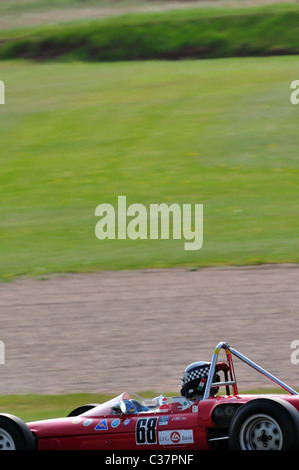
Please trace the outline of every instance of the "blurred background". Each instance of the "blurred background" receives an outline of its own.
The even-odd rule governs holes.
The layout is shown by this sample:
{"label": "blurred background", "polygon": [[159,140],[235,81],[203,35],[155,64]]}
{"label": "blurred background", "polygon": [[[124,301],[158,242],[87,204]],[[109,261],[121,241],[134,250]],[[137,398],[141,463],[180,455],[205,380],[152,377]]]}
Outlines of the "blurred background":
{"label": "blurred background", "polygon": [[[0,105],[0,279],[1,340],[5,343],[6,363],[1,368],[0,394],[119,393],[128,388],[131,392],[150,391],[179,393],[180,376],[187,365],[196,360],[210,360],[215,344],[225,340],[295,388],[299,387],[298,366],[291,363],[291,342],[297,340],[298,280],[298,119],[299,107],[290,102],[292,80],[299,79],[298,2],[226,1],[43,0],[0,1],[0,79],[5,83],[5,105]],[[118,195],[126,195],[128,203],[204,204],[204,243],[199,251],[184,251],[182,240],[98,240],[95,235],[97,204],[108,203],[116,206]],[[262,385],[260,378],[240,366],[240,386],[245,390]]]}

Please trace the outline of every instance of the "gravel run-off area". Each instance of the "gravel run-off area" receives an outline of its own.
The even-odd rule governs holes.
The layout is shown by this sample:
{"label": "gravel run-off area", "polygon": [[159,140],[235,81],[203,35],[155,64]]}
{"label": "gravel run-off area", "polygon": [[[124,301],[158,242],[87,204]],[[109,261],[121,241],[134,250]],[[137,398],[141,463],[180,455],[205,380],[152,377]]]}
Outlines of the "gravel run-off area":
{"label": "gravel run-off area", "polygon": [[[292,346],[293,341],[299,341],[298,318],[299,294],[299,265],[264,265],[251,267],[206,268],[194,271],[182,269],[149,270],[49,276],[45,279],[21,278],[9,283],[0,283],[1,340],[5,348],[5,363],[0,365],[0,394],[102,392],[120,393],[126,390],[139,393],[150,390],[166,393],[178,393],[181,373],[189,363],[199,360],[211,360],[214,348],[220,341],[224,341],[294,388],[299,388],[299,366],[291,357],[299,358]],[[240,391],[258,387],[272,387],[272,382],[235,358],[235,368]]]}

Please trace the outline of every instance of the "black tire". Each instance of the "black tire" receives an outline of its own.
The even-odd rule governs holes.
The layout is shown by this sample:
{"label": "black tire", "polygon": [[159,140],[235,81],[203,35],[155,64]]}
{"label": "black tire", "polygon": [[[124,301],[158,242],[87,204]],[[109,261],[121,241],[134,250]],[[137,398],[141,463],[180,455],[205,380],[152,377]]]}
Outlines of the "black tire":
{"label": "black tire", "polygon": [[229,447],[233,450],[299,450],[299,413],[294,406],[284,400],[276,398],[262,398],[252,400],[242,406],[232,419],[229,430]]}
{"label": "black tire", "polygon": [[83,405],[76,408],[69,413],[67,417],[72,417],[77,416],[83,414],[99,405],[97,404],[85,404],[87,405]]}
{"label": "black tire", "polygon": [[0,414],[0,450],[36,450],[35,441],[32,433],[27,425],[19,418],[15,416],[8,414]]}

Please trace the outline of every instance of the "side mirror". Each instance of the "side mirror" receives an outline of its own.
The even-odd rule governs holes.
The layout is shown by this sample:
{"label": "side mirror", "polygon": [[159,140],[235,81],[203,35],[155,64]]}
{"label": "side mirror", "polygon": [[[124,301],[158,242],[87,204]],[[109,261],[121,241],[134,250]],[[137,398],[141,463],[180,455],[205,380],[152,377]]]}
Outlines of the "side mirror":
{"label": "side mirror", "polygon": [[111,408],[114,413],[118,414],[122,414],[121,407],[121,402],[114,404]]}

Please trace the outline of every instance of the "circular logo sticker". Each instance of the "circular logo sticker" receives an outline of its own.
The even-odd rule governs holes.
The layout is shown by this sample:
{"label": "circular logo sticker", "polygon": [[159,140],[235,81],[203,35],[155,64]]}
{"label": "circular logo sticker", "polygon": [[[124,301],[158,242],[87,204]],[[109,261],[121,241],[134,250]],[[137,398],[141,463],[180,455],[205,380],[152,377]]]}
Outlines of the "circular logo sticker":
{"label": "circular logo sticker", "polygon": [[79,424],[82,420],[82,419],[78,417],[75,417],[71,420],[72,424]]}
{"label": "circular logo sticker", "polygon": [[92,424],[93,420],[91,419],[87,419],[83,422],[83,426],[88,426]]}
{"label": "circular logo sticker", "polygon": [[120,420],[118,419],[116,419],[112,421],[111,424],[112,427],[115,428],[120,424]]}
{"label": "circular logo sticker", "polygon": [[170,439],[173,443],[178,443],[180,440],[180,434],[177,432],[173,432],[172,434],[171,432]]}

